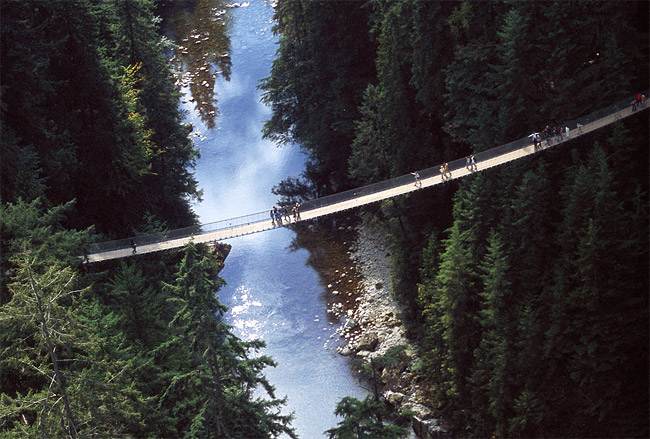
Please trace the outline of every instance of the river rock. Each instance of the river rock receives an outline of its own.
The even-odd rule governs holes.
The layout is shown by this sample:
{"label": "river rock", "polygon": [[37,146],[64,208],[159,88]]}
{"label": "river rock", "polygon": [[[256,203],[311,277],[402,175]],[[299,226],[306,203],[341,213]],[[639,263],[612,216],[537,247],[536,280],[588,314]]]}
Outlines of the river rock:
{"label": "river rock", "polygon": [[[347,309],[347,319],[353,319],[360,324],[354,331],[344,330],[342,335],[347,339],[348,345],[357,357],[367,362],[372,358],[383,355],[392,347],[410,344],[402,321],[401,308],[391,295],[392,290],[390,253],[382,236],[382,230],[368,224],[363,224],[357,227],[357,236],[350,249],[350,255],[360,275],[361,292],[356,299],[356,306],[353,310]],[[419,375],[410,370],[417,360],[417,350],[410,345],[406,352],[408,360],[396,367],[383,370],[380,381],[386,386],[382,389],[387,401],[399,412],[405,409],[413,410],[413,428],[419,439],[446,438],[451,437],[435,418],[433,412],[421,403],[426,400],[426,390],[418,382]],[[347,320],[342,328],[348,328]]]}
{"label": "river rock", "polygon": [[357,351],[374,351],[379,341],[377,334],[373,332],[363,334],[359,341],[356,347]]}
{"label": "river rock", "polygon": [[352,354],[352,350],[347,346],[346,346],[341,349],[340,348],[339,354],[343,356],[347,356],[351,354]]}
{"label": "river rock", "polygon": [[415,413],[414,416],[422,420],[433,419],[433,414],[432,410],[427,407],[423,405],[418,403],[409,402],[403,405],[403,409],[407,409]]}
{"label": "river rock", "polygon": [[439,424],[435,419],[421,419],[417,416],[411,417],[412,428],[419,439],[447,439],[451,438],[451,434],[441,426]]}
{"label": "river rock", "polygon": [[386,399],[391,405],[396,406],[401,404],[405,397],[404,393],[389,391],[384,395]]}

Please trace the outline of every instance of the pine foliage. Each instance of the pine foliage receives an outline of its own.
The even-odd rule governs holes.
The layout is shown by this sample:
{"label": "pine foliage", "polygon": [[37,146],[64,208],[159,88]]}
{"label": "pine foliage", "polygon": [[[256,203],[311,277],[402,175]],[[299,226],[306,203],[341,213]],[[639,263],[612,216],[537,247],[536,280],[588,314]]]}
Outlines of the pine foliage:
{"label": "pine foliage", "polygon": [[226,309],[215,297],[223,282],[218,275],[226,255],[191,244],[181,255],[172,252],[126,262],[84,267],[81,257],[89,242],[195,224],[189,202],[200,195],[191,169],[198,154],[188,136],[191,126],[181,124],[178,100],[155,14],[156,3],[150,0],[77,0],[48,2],[7,0],[0,3],[2,61],[0,107],[1,160],[0,253],[0,434],[3,438],[46,437],[110,437],[155,438],[166,437],[235,438],[295,436],[290,426],[291,416],[281,412],[285,400],[277,398],[262,372],[276,363],[260,353],[263,341],[243,342],[221,320]]}
{"label": "pine foliage", "polygon": [[[372,212],[382,220],[392,249],[394,294],[405,306],[410,328],[420,344],[423,370],[431,386],[431,402],[450,429],[465,437],[645,437],[649,435],[647,382],[648,378],[648,127],[646,110],[638,116],[530,158],[456,182],[385,202]],[[623,8],[615,1],[564,2],[484,1],[447,2],[371,0],[364,5],[369,14],[369,33],[375,46],[375,77],[363,88],[347,161],[349,176],[357,184],[365,184],[412,172],[497,146],[586,114],[648,88],[648,3],[634,2]],[[294,26],[278,27],[285,46],[300,47],[311,28],[320,26],[320,18],[302,14]],[[305,107],[306,113],[285,113],[276,133],[287,133],[318,112]],[[289,94],[280,99],[269,93],[266,98],[277,104],[301,102],[303,95]],[[301,90],[316,86],[317,80],[301,76]],[[278,6],[295,11],[305,3],[286,1]],[[321,58],[302,52],[301,67]],[[328,156],[309,144],[315,160]],[[335,59],[341,50],[321,47]],[[338,80],[352,79],[341,69]],[[310,2],[310,8],[325,5],[330,2]],[[284,76],[272,73],[269,83]],[[287,56],[281,50],[278,64]]]}

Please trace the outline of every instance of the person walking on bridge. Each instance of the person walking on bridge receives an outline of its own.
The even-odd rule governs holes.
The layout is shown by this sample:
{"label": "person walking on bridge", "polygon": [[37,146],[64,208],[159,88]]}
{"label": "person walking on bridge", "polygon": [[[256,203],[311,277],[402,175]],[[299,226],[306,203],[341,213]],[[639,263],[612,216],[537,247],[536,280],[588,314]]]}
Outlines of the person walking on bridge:
{"label": "person walking on bridge", "polygon": [[449,171],[448,164],[446,161],[440,168],[440,170],[442,178],[443,181],[447,179],[451,178],[451,172]]}
{"label": "person walking on bridge", "polygon": [[414,176],[415,182],[415,186],[417,187],[421,187],[422,184],[421,183],[419,173],[416,169],[416,171],[410,173]]}
{"label": "person walking on bridge", "polygon": [[295,209],[294,219],[299,220],[300,220],[300,212],[301,204],[300,202],[296,202],[295,207],[294,205]]}
{"label": "person walking on bridge", "polygon": [[137,245],[133,238],[132,240],[131,238],[130,244],[132,248],[132,254],[135,254],[137,252],[136,247],[137,249]]}

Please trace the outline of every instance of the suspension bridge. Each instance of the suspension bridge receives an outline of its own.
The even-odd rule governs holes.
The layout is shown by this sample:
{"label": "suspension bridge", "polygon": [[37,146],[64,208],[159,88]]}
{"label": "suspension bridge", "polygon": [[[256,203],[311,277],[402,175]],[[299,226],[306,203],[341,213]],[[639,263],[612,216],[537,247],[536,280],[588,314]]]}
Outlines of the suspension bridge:
{"label": "suspension bridge", "polygon": [[[475,154],[475,165],[468,165],[465,157],[448,163],[448,172],[443,175],[439,165],[419,171],[419,180],[410,174],[340,193],[304,202],[300,209],[300,216],[295,219],[291,215],[284,225],[332,214],[442,184],[452,179],[457,179],[535,154],[548,148],[562,145],[586,134],[647,109],[648,105],[640,104],[633,108],[631,98],[561,125],[569,128],[569,134],[562,132],[562,139],[551,138],[549,142],[543,141],[541,147],[536,148],[531,138],[527,137]],[[90,245],[86,255],[82,256],[84,262],[91,263],[122,258],[182,247],[190,242],[203,243],[226,240],[254,233],[270,230],[280,226],[272,222],[268,210],[248,215],[190,227]],[[133,243],[137,246],[134,252]]]}

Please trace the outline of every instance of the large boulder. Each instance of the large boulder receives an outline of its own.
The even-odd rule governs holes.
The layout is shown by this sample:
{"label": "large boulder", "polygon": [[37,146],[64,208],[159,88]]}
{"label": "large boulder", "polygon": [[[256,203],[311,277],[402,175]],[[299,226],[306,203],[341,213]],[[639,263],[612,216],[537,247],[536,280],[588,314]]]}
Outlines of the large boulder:
{"label": "large boulder", "polygon": [[378,344],[379,340],[377,334],[373,332],[369,332],[371,333],[366,333],[362,335],[356,347],[356,351],[370,351],[370,352],[374,351]]}
{"label": "large boulder", "polygon": [[352,354],[352,352],[351,350],[347,345],[339,350],[339,354],[343,356],[347,356]]}
{"label": "large boulder", "polygon": [[393,406],[398,406],[403,402],[405,398],[404,394],[399,392],[387,391],[384,396],[388,403],[392,405]]}
{"label": "large boulder", "polygon": [[446,430],[434,419],[429,419],[423,420],[416,416],[411,419],[411,424],[414,431],[418,438],[425,439],[449,439],[453,436]]}
{"label": "large boulder", "polygon": [[408,402],[402,406],[402,410],[409,410],[414,413],[411,418],[411,425],[418,438],[425,439],[446,439],[451,438],[450,434],[440,423],[434,416],[433,412],[427,407],[418,403]]}

